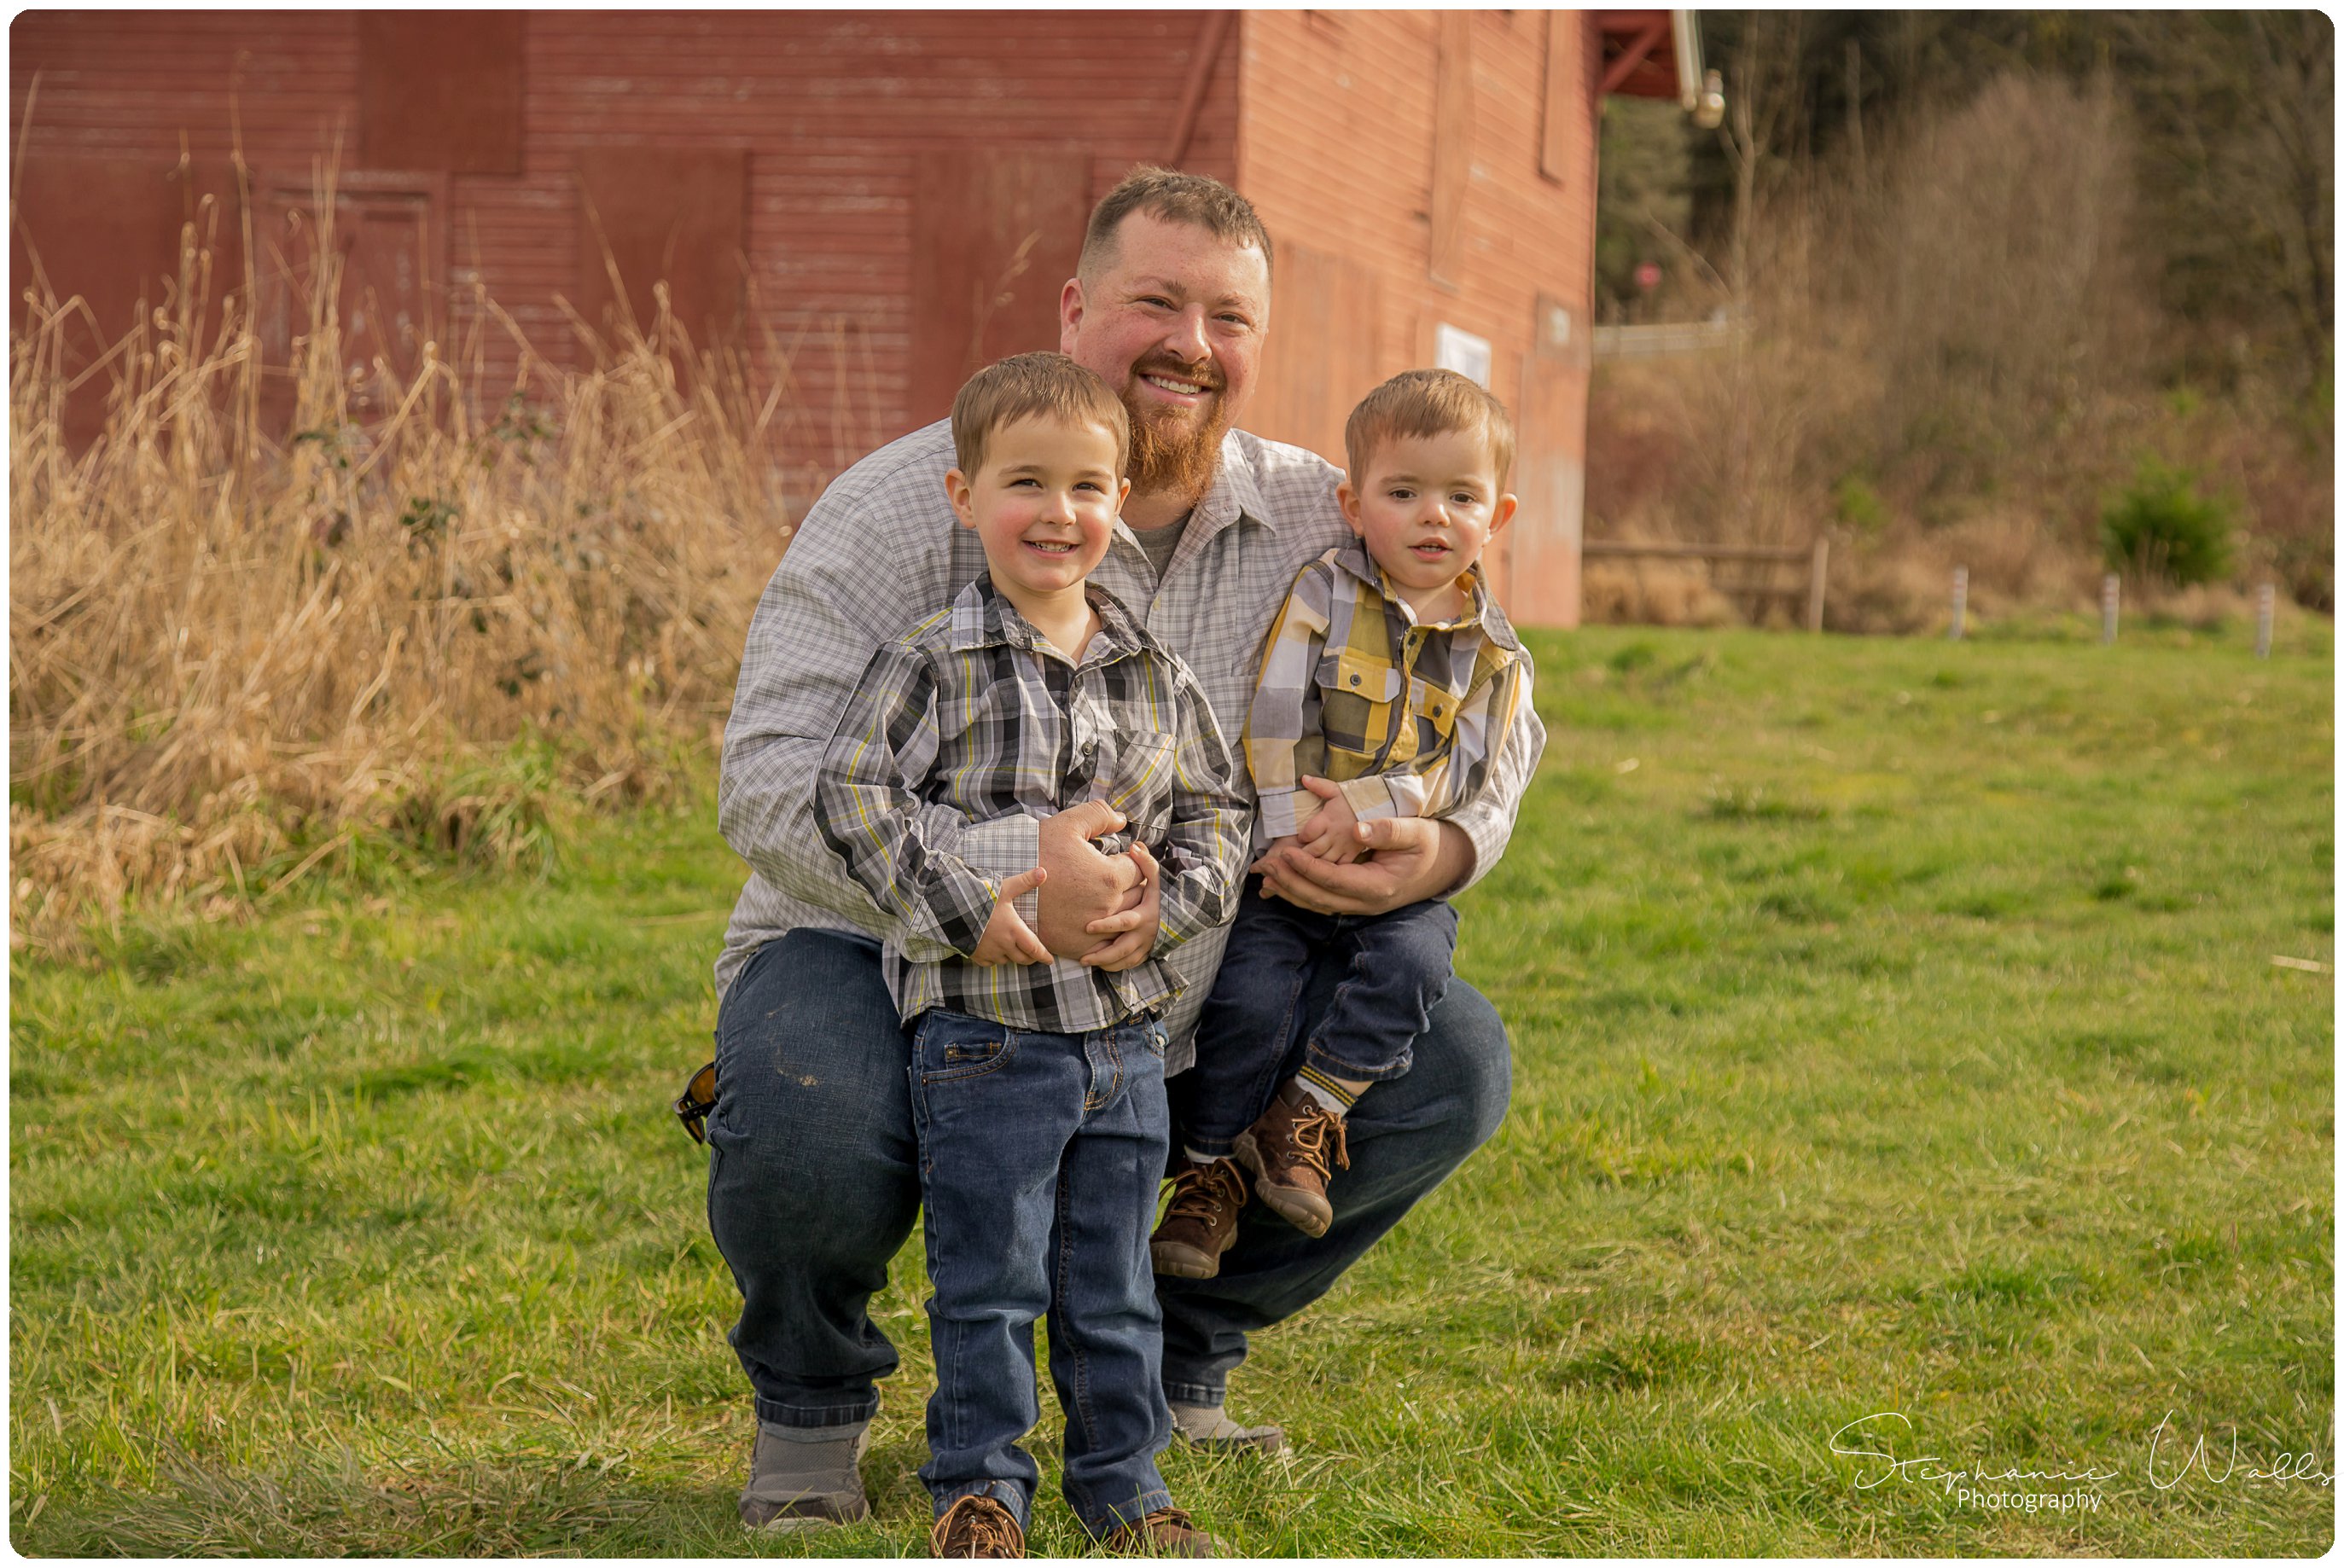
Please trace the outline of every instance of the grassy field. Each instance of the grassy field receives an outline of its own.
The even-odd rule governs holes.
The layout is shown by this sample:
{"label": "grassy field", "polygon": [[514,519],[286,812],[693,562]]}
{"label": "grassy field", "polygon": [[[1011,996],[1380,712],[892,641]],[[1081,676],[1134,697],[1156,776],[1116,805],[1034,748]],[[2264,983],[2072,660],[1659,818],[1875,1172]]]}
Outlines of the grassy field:
{"label": "grassy field", "polygon": [[[2334,1541],[2334,1221],[2332,645],[2326,624],[2293,620],[2267,664],[2228,636],[2146,628],[2115,650],[2081,641],[1920,642],[1615,629],[1534,638],[1551,745],[1509,857],[1468,900],[1460,968],[1508,1017],[1519,1062],[1512,1113],[1495,1141],[1301,1322],[1259,1337],[1232,1409],[1287,1424],[1295,1450],[1281,1461],[1167,1456],[1175,1492],[1237,1549],[1260,1555],[2319,1553]],[[737,1298],[704,1229],[704,1164],[665,1106],[710,1047],[710,961],[739,876],[706,807],[598,829],[550,879],[345,885],[240,930],[126,926],[94,964],[12,969],[10,1539],[25,1553],[918,1553],[929,1511],[916,1481],[928,1368],[916,1241],[874,1310],[905,1353],[866,1463],[874,1520],[816,1542],[750,1537],[732,1514],[753,1419],[723,1336]],[[1952,1471],[2066,1473],[1975,1489],[2093,1498],[2067,1511],[1983,1506],[1933,1478]],[[1083,1550],[1053,1490],[1037,1509],[1037,1551]],[[2202,1432],[2212,1468],[2180,1471]]]}

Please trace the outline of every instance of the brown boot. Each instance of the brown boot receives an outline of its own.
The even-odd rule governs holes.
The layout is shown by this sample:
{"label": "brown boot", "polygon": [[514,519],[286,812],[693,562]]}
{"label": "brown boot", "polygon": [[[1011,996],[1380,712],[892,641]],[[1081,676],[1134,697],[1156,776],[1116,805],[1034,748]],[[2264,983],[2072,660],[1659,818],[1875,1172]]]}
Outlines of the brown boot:
{"label": "brown boot", "polygon": [[1187,1160],[1174,1174],[1174,1190],[1167,1215],[1150,1238],[1150,1253],[1155,1272],[1180,1278],[1208,1279],[1217,1275],[1220,1257],[1235,1241],[1238,1217],[1248,1197],[1244,1178],[1233,1159],[1222,1158],[1201,1163]]}
{"label": "brown boot", "polygon": [[1217,1555],[1217,1543],[1212,1536],[1193,1527],[1189,1515],[1180,1508],[1167,1507],[1150,1512],[1136,1523],[1125,1525],[1111,1533],[1103,1543],[1108,1552],[1124,1554],[1162,1557],[1210,1558]]}
{"label": "brown boot", "polygon": [[931,1556],[941,1558],[1022,1558],[1026,1556],[1024,1533],[1006,1506],[989,1495],[970,1493],[955,1500],[934,1524],[929,1545]]}
{"label": "brown boot", "polygon": [[1260,1200],[1308,1235],[1318,1238],[1327,1231],[1334,1217],[1325,1191],[1334,1166],[1349,1169],[1345,1121],[1307,1095],[1282,1091],[1260,1118],[1235,1140],[1236,1157],[1256,1175],[1255,1190]]}

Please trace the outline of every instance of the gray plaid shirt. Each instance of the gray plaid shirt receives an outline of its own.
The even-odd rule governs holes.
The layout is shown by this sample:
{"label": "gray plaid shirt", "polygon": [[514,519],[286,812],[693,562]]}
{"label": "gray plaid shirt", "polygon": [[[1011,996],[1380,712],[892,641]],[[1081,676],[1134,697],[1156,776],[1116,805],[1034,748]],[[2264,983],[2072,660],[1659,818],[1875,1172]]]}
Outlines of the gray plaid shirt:
{"label": "gray plaid shirt", "polygon": [[[720,995],[756,948],[800,926],[858,930],[884,940],[905,934],[901,914],[883,912],[820,839],[810,810],[817,767],[874,649],[947,605],[985,568],[976,535],[956,525],[943,482],[955,461],[948,421],[939,421],[873,453],[834,481],[806,517],[767,587],[749,632],[726,737],[719,789],[719,827],[751,868],[714,970]],[[1334,498],[1339,472],[1312,453],[1234,431],[1225,437],[1216,483],[1195,510],[1159,584],[1137,540],[1120,522],[1094,579],[1134,612],[1197,676],[1225,737],[1242,733],[1264,638],[1300,568],[1350,536]],[[1449,819],[1468,834],[1476,849],[1475,879],[1499,860],[1545,737],[1527,703],[1517,713],[1486,790]],[[948,808],[924,804],[920,819],[928,842],[995,879],[1033,868],[1037,840],[1030,819],[970,823]],[[1182,990],[1165,1018],[1174,1044],[1167,1066],[1177,1071],[1191,1060],[1193,1025],[1217,967],[1228,928],[1221,925],[1182,945],[1165,960]]]}
{"label": "gray plaid shirt", "polygon": [[[901,918],[905,932],[885,944],[888,985],[905,1020],[936,1006],[1025,1029],[1069,1033],[1100,1030],[1160,1006],[1179,988],[1163,958],[1231,916],[1246,863],[1250,804],[1234,784],[1235,762],[1193,678],[1099,588],[1088,593],[1103,626],[1076,662],[1055,648],[982,578],[952,605],[874,653],[828,748],[816,782],[814,817],[822,837],[880,907]],[[1149,960],[1116,973],[1063,959],[1046,964],[979,966],[967,961],[995,910],[1000,880],[928,844],[917,804],[943,804],[972,822],[1015,818],[1038,838],[1038,822],[1060,809],[1089,799],[1107,801],[1126,816],[1127,828],[1100,848],[1118,853],[1135,840],[1147,845],[1159,865],[1160,929]],[[1030,926],[1036,895],[1017,900]]]}

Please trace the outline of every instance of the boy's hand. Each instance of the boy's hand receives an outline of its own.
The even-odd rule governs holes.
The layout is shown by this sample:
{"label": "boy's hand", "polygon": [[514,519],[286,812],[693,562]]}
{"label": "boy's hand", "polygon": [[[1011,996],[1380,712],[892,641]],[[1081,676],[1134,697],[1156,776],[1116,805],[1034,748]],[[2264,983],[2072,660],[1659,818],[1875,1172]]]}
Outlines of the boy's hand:
{"label": "boy's hand", "polygon": [[1131,910],[1091,923],[1090,930],[1116,928],[1130,920],[1131,928],[1080,958],[1081,964],[1114,972],[1130,969],[1146,960],[1151,954],[1161,928],[1159,869],[1144,844],[1135,842],[1127,852],[1140,872],[1139,903]]}
{"label": "boy's hand", "polygon": [[993,910],[978,943],[969,957],[974,963],[983,965],[1047,963],[1053,956],[1015,911],[1014,900],[1041,886],[1047,874],[1038,868],[1003,879]]}
{"label": "boy's hand", "polygon": [[1323,802],[1318,810],[1302,825],[1298,836],[1302,848],[1318,858],[1337,864],[1350,864],[1366,853],[1356,829],[1359,821],[1355,812],[1338,787],[1327,780],[1306,776],[1300,782]]}

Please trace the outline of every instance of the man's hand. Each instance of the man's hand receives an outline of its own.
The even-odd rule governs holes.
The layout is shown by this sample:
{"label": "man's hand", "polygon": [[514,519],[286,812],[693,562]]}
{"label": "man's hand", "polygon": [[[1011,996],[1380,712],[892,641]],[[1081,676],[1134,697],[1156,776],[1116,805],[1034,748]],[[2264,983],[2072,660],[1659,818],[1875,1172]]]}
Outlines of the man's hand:
{"label": "man's hand", "polygon": [[1040,887],[1046,879],[1046,871],[1038,868],[1003,879],[995,903],[978,943],[970,955],[972,962],[984,966],[1049,962],[1051,954],[1016,912],[1013,901],[1026,892]]}
{"label": "man's hand", "polygon": [[1298,836],[1301,845],[1317,858],[1337,864],[1350,864],[1367,853],[1355,830],[1359,819],[1349,801],[1330,781],[1305,775],[1300,783],[1321,799],[1321,807],[1302,825]]}
{"label": "man's hand", "polygon": [[1130,969],[1146,960],[1151,954],[1161,927],[1159,869],[1144,844],[1135,842],[1126,854],[1140,869],[1139,902],[1128,910],[1092,922],[1088,929],[1095,934],[1112,934],[1111,939],[1082,956],[1081,963],[1112,972]]}
{"label": "man's hand", "polygon": [[1358,824],[1352,831],[1372,858],[1345,866],[1318,859],[1298,846],[1271,847],[1250,869],[1264,877],[1264,893],[1325,914],[1376,914],[1450,891],[1470,873],[1475,857],[1470,839],[1451,822],[1420,818],[1392,818]]}
{"label": "man's hand", "polygon": [[1106,856],[1094,847],[1092,840],[1126,826],[1124,815],[1102,800],[1079,804],[1040,822],[1039,865],[1049,875],[1046,887],[1037,899],[1036,933],[1051,953],[1079,960],[1100,947],[1100,920],[1134,912],[1142,896],[1139,864],[1127,855]]}

